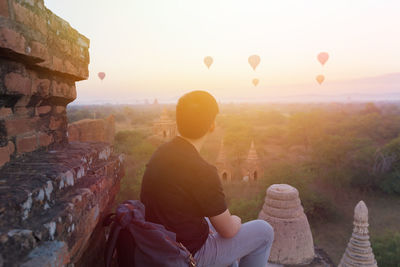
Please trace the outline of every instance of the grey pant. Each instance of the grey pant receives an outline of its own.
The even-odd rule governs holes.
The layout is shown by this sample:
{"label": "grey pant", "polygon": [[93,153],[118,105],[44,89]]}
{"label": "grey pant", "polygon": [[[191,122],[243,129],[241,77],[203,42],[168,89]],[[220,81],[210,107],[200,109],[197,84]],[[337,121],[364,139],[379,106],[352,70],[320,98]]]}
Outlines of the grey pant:
{"label": "grey pant", "polygon": [[219,235],[212,226],[207,218],[211,229],[215,232],[209,235],[205,243],[199,251],[197,251],[194,257],[199,267],[205,266],[210,267],[225,267],[229,266],[252,267],[265,267],[267,264],[274,236],[273,228],[266,221],[260,220],[255,220],[242,224],[242,225],[238,233],[232,238],[224,238]]}

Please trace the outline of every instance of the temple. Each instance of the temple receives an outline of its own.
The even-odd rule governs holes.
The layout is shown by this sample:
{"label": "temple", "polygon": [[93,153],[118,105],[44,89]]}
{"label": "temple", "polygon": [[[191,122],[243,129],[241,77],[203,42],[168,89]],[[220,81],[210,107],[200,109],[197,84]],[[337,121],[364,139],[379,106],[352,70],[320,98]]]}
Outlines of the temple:
{"label": "temple", "polygon": [[221,141],[220,151],[219,152],[216,162],[215,166],[217,167],[218,172],[220,179],[224,182],[231,182],[232,180],[232,167],[226,156],[226,152],[225,150],[223,141]]}
{"label": "temple", "polygon": [[89,49],[89,40],[74,29],[65,21],[54,14],[44,6],[43,0],[18,1],[14,0],[0,0],[0,215],[0,266],[22,266],[26,267],[49,266],[101,266],[105,235],[101,222],[105,215],[111,211],[114,198],[119,189],[120,179],[124,176],[123,157],[113,152],[114,126],[113,117],[106,120],[88,120],[68,125],[65,107],[77,97],[75,82],[88,79]]}
{"label": "temple", "polygon": [[175,121],[171,120],[168,115],[167,110],[164,108],[160,117],[154,124],[153,127],[153,131],[154,135],[160,139],[164,140],[168,140],[172,138],[177,135],[176,125]]}
{"label": "temple", "polygon": [[242,167],[242,170],[243,180],[256,181],[263,175],[263,170],[261,169],[260,162],[258,155],[255,149],[254,143],[252,140],[251,145],[251,146],[246,159]]}

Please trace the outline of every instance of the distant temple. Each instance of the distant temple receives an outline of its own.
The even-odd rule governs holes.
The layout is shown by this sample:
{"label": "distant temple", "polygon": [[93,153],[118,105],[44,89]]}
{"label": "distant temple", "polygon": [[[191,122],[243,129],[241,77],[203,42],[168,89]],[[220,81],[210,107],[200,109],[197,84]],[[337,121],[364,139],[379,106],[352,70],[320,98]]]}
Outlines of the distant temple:
{"label": "distant temple", "polygon": [[[246,159],[242,165],[240,170],[241,170],[242,180],[247,182],[248,181],[257,181],[261,176],[262,178],[263,173],[258,155],[255,149],[254,142],[252,142],[251,146]],[[233,172],[233,168],[230,162],[227,157],[224,145],[222,140],[220,149],[219,154],[215,163],[219,175],[222,181],[229,182],[236,180],[241,180],[234,178]]]}
{"label": "distant temple", "polygon": [[243,180],[256,181],[262,176],[262,170],[260,166],[260,161],[257,153],[255,149],[254,142],[252,141],[250,149],[247,158],[244,163],[242,167],[242,170]]}
{"label": "distant temple", "polygon": [[232,167],[228,160],[226,156],[226,153],[224,147],[223,141],[222,140],[220,151],[216,161],[216,163],[215,165],[218,171],[219,176],[223,182],[224,181],[230,182],[232,179]]}
{"label": "distant temple", "polygon": [[153,131],[156,136],[166,140],[170,139],[175,136],[176,136],[177,131],[176,129],[176,125],[175,121],[171,120],[168,115],[166,109],[164,108],[160,117],[154,124],[153,127]]}

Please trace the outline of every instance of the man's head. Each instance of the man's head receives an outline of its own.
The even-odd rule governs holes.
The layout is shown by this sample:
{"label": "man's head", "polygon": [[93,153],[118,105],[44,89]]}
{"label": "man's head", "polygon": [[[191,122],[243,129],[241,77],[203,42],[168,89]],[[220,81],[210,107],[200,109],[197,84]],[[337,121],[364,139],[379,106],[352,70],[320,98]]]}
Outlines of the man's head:
{"label": "man's head", "polygon": [[215,126],[215,118],[219,111],[218,105],[215,99],[212,95],[207,92],[203,91],[193,91],[184,95],[180,98],[176,107],[176,119],[178,130],[181,135],[186,138],[193,139],[198,139],[202,137],[213,130]]}

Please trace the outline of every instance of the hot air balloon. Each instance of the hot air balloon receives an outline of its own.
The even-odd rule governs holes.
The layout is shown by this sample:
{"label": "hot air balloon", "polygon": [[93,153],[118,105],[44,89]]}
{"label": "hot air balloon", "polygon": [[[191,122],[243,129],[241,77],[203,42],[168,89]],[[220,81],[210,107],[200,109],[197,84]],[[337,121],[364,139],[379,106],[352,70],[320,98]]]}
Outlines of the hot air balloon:
{"label": "hot air balloon", "polygon": [[210,56],[206,56],[203,61],[204,61],[204,63],[207,67],[209,69],[213,62],[213,58]]}
{"label": "hot air balloon", "polygon": [[325,79],[324,75],[320,75],[316,76],[316,81],[321,85]]}
{"label": "hot air balloon", "polygon": [[248,61],[250,65],[253,69],[254,71],[259,64],[260,62],[260,57],[257,55],[251,55],[248,59]]}
{"label": "hot air balloon", "polygon": [[329,54],[326,52],[322,52],[318,54],[317,58],[319,62],[320,62],[322,66],[326,63],[329,58]]}
{"label": "hot air balloon", "polygon": [[98,76],[102,81],[105,77],[107,75],[103,72],[99,72],[98,75]]}
{"label": "hot air balloon", "polygon": [[252,80],[253,85],[256,86],[258,85],[259,81],[260,80],[256,78]]}

